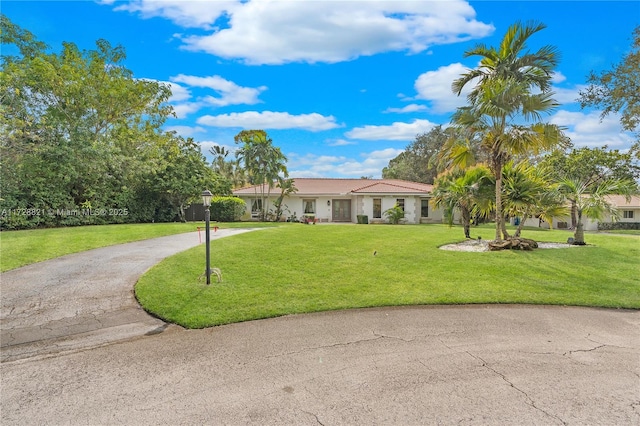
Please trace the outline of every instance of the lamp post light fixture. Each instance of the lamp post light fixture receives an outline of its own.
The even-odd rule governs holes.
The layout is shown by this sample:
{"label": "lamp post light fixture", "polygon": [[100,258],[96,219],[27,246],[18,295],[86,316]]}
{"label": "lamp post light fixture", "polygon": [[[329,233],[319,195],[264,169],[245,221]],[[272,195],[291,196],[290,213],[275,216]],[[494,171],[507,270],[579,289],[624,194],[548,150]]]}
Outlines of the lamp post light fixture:
{"label": "lamp post light fixture", "polygon": [[203,204],[205,208],[205,231],[206,253],[206,268],[205,272],[206,278],[206,284],[210,286],[210,277],[211,273],[210,262],[210,208],[212,196],[213,194],[208,190],[202,191],[202,196]]}

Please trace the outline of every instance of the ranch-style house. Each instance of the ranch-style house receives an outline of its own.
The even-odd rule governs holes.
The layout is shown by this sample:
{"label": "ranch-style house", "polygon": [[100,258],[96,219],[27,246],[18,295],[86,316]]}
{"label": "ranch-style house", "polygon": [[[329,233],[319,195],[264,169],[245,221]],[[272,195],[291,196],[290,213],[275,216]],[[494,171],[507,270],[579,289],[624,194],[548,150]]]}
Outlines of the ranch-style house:
{"label": "ranch-style house", "polygon": [[[320,222],[346,222],[357,223],[359,216],[367,216],[368,223],[386,223],[385,211],[397,205],[405,211],[404,223],[412,224],[425,223],[441,223],[443,216],[442,209],[434,210],[430,202],[433,185],[400,180],[390,179],[343,179],[321,178],[293,178],[297,191],[286,196],[283,201],[283,219],[295,218],[299,220],[309,219]],[[267,185],[257,185],[234,190],[233,194],[245,201],[247,207],[245,215],[242,220],[255,220],[260,217],[263,207],[268,212],[274,209],[274,203],[280,194],[280,189],[276,187],[269,189]],[[262,193],[269,195],[263,202]]]}

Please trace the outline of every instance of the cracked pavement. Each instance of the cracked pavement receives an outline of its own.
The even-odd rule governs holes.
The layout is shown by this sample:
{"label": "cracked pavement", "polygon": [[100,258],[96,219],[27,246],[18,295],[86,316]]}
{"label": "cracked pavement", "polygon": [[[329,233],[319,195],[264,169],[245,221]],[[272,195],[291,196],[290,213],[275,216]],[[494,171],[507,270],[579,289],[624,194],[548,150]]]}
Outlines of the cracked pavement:
{"label": "cracked pavement", "polygon": [[[135,283],[145,271],[166,257],[188,249],[201,243],[197,232],[192,232],[101,248],[45,261],[2,273],[1,280],[0,335],[0,358],[2,362],[107,344],[120,340],[144,335],[162,326],[164,322],[152,317],[142,310],[136,300],[133,291]],[[212,240],[249,231],[249,229],[221,229],[211,233]]]}
{"label": "cracked pavement", "polygon": [[478,425],[571,425],[575,424],[640,425],[640,311],[551,306],[489,305],[449,306],[415,306],[351,310],[289,316],[189,331],[148,316],[136,303],[131,290],[138,276],[163,257],[199,244],[195,233],[90,251],[22,268],[2,274],[0,423],[4,425],[49,424],[177,425],[181,424],[338,425],[373,424],[398,425],[449,424]]}

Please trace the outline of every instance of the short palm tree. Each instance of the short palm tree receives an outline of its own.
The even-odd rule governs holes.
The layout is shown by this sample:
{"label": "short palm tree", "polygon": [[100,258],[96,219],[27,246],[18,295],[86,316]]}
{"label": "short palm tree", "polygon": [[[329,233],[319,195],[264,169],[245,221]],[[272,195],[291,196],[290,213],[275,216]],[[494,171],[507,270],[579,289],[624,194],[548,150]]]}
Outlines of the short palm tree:
{"label": "short palm tree", "polygon": [[[531,217],[537,217],[552,225],[554,217],[563,217],[569,215],[569,209],[565,206],[563,198],[557,188],[557,184],[552,183],[549,175],[541,168],[534,167],[526,161],[515,164],[512,160],[504,166],[503,173],[503,192],[504,210],[509,216],[521,218],[514,236],[519,239],[526,220]],[[503,229],[503,234],[507,233],[506,229]]]}
{"label": "short palm tree", "polygon": [[449,225],[453,224],[455,212],[460,212],[465,238],[471,238],[470,233],[471,220],[474,215],[485,216],[491,211],[492,205],[489,194],[493,191],[493,181],[490,171],[483,165],[471,167],[465,171],[459,171],[445,174],[436,179],[433,197],[431,201],[434,207],[444,209],[446,219]]}
{"label": "short palm tree", "polygon": [[452,84],[453,92],[459,95],[467,84],[475,84],[467,97],[469,105],[458,109],[452,120],[453,124],[480,136],[482,145],[488,154],[488,166],[495,179],[495,208],[496,226],[495,241],[501,241],[503,237],[503,217],[501,193],[502,189],[502,169],[513,154],[537,153],[557,145],[564,141],[561,129],[554,125],[539,123],[528,126],[515,124],[522,121],[539,120],[542,114],[551,112],[559,104],[552,98],[551,85],[552,72],[560,57],[553,46],[545,46],[533,53],[527,51],[527,41],[531,36],[545,28],[543,24],[529,23],[525,25],[517,23],[509,27],[498,48],[479,45],[465,52],[465,57],[481,56],[480,66],[464,74]]}
{"label": "short palm tree", "polygon": [[609,179],[590,185],[588,181],[577,179],[567,178],[559,181],[558,186],[560,191],[564,196],[575,208],[577,215],[577,222],[574,235],[574,244],[585,245],[584,234],[584,225],[582,222],[583,217],[600,220],[608,213],[614,221],[619,217],[618,210],[607,198],[608,195],[624,195],[629,201],[632,194],[637,191],[636,183],[630,180]]}
{"label": "short palm tree", "polygon": [[294,179],[278,176],[276,186],[280,189],[280,193],[278,197],[274,203],[276,209],[274,214],[275,216],[274,220],[278,222],[282,216],[284,212],[284,206],[283,205],[285,197],[297,192],[299,190],[295,185]]}

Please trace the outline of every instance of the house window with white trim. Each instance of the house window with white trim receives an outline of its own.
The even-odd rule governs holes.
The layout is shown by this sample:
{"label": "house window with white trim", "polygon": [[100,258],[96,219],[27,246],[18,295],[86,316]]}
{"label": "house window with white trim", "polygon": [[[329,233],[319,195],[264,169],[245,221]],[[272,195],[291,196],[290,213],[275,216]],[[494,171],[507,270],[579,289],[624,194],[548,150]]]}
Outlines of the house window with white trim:
{"label": "house window with white trim", "polygon": [[405,199],[403,198],[398,198],[400,199],[396,199],[396,205],[400,207],[403,212],[405,211]]}
{"label": "house window with white trim", "polygon": [[315,205],[316,207],[315,200],[313,199],[304,199],[303,202],[303,213],[306,214],[315,214],[316,210]]}
{"label": "house window with white trim", "polygon": [[381,198],[374,198],[373,201],[373,218],[382,218],[382,202]]}
{"label": "house window with white trim", "polygon": [[623,218],[626,219],[633,219],[634,217],[634,211],[632,210],[624,210],[623,213]]}
{"label": "house window with white trim", "polygon": [[254,214],[259,214],[262,210],[262,200],[260,199],[254,199],[252,200],[251,209],[251,213]]}
{"label": "house window with white trim", "polygon": [[429,200],[427,199],[421,199],[421,217],[427,218],[428,216],[429,218]]}

